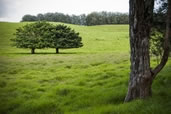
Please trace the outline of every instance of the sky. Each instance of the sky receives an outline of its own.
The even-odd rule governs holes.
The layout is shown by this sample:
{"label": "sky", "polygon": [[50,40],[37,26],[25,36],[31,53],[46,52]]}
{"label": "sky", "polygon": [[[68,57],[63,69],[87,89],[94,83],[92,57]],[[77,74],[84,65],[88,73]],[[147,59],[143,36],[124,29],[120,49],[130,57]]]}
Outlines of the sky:
{"label": "sky", "polygon": [[72,14],[78,15],[81,14],[86,14],[90,13],[94,11],[101,11],[120,12],[124,12],[122,13],[128,12],[129,8],[129,0],[0,0],[0,21],[17,22],[21,21],[22,17],[26,14],[37,15],[38,13],[57,12],[71,15]]}

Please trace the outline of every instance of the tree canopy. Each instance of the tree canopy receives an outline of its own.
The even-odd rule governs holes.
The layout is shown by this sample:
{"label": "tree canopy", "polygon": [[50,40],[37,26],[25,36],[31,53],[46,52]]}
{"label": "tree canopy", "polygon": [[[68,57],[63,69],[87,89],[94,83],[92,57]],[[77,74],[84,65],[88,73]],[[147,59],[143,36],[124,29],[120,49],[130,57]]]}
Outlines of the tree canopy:
{"label": "tree canopy", "polygon": [[28,24],[22,27],[18,27],[20,28],[16,29],[15,38],[11,39],[14,43],[12,44],[18,48],[27,48],[31,49],[31,53],[33,54],[36,48],[37,49],[41,49],[46,47],[45,38],[44,40],[44,35],[49,29],[52,25],[48,23],[44,22],[38,22],[34,23]]}
{"label": "tree canopy", "polygon": [[68,26],[59,24],[60,25],[53,26],[53,29],[49,33],[48,35],[50,44],[49,42],[49,48],[56,48],[56,53],[60,52],[59,51],[59,49],[63,49],[76,48],[82,47],[83,45],[81,41],[83,39],[78,35],[80,34],[74,31],[74,30],[69,27]]}
{"label": "tree canopy", "polygon": [[56,53],[58,53],[58,49],[61,48],[75,48],[82,47],[83,45],[81,41],[82,38],[78,35],[80,34],[76,32],[69,27],[68,27],[64,25],[53,25],[49,23],[42,21],[44,22],[38,21],[40,22],[31,23],[17,29],[16,28],[15,38],[10,39],[14,42],[12,46],[16,46],[18,48],[27,48],[31,49],[31,53],[33,54],[35,53],[35,49],[50,48],[56,48]]}

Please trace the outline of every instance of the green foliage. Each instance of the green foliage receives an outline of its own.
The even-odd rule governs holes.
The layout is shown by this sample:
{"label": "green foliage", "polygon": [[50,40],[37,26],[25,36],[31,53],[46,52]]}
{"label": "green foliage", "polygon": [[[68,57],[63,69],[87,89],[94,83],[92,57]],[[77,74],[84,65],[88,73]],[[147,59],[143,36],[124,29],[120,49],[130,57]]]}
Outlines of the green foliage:
{"label": "green foliage", "polygon": [[[168,4],[168,0],[155,0],[156,7],[154,8],[153,19],[153,26],[152,26],[153,28],[151,33],[151,37],[150,42],[151,45],[150,50],[152,56],[153,54],[156,58],[158,64],[161,59],[161,58],[163,51],[163,47],[164,39],[166,31],[166,22],[167,14]],[[171,43],[171,40],[170,41]]]}
{"label": "green foliage", "polygon": [[22,17],[22,21],[37,21],[37,17],[32,15],[25,15]]}
{"label": "green foliage", "polygon": [[47,41],[44,34],[48,34],[46,33],[49,32],[49,29],[52,28],[52,25],[48,23],[44,22],[38,22],[34,23],[28,24],[22,27],[18,27],[20,28],[16,29],[15,38],[14,38],[10,40],[14,42],[14,44],[12,44],[18,48],[22,48],[37,49],[41,49],[47,47],[47,45],[48,45],[46,41]]}
{"label": "green foliage", "polygon": [[79,33],[77,33],[69,27],[68,27],[65,25],[59,25],[61,24],[54,26],[53,30],[52,31],[49,35],[51,35],[48,37],[51,37],[52,42],[50,46],[50,48],[65,48],[63,49],[70,48],[78,48],[83,46],[82,41],[81,43],[82,38],[79,35]]}
{"label": "green foliage", "polygon": [[103,12],[93,12],[87,15],[83,14],[79,15],[68,15],[61,13],[58,12],[52,13],[39,14],[36,16],[31,15],[27,15],[23,16],[22,20],[23,22],[30,21],[46,21],[57,22],[61,22],[73,24],[82,25],[97,25],[114,24],[128,24],[128,13],[109,12],[101,11]]}
{"label": "green foliage", "polygon": [[150,42],[150,51],[151,55],[152,55],[156,56],[157,62],[158,64],[159,62],[159,58],[161,58],[162,57],[163,49],[164,36],[163,33],[162,33],[158,31],[156,30],[158,29],[153,29],[151,33]]}
{"label": "green foliage", "polygon": [[[16,33],[15,34],[16,37],[10,40],[14,42],[14,44],[12,44],[18,48],[28,48],[33,50],[34,52],[34,49],[51,48],[65,48],[63,49],[70,48],[78,48],[83,46],[83,44],[81,42],[82,39],[81,38],[79,35],[79,33],[77,33],[69,27],[68,27],[65,25],[56,25],[56,26],[46,22],[39,22],[41,21],[34,23],[25,25],[25,26],[18,28]],[[33,51],[32,53],[34,53]]]}
{"label": "green foliage", "polygon": [[93,12],[87,15],[86,20],[87,25],[97,25],[112,24],[128,24],[128,17],[129,17],[127,13],[118,13],[106,12],[102,11],[104,12]]}

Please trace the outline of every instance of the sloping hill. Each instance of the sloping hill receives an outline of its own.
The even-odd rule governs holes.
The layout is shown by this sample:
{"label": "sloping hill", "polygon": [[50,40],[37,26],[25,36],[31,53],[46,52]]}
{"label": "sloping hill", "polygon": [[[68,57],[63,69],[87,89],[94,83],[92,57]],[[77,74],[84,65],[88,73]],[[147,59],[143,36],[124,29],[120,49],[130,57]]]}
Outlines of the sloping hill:
{"label": "sloping hill", "polygon": [[[123,104],[124,98],[126,94],[127,90],[129,74],[129,48],[128,25],[114,25],[88,26],[67,25],[78,31],[82,37],[84,46],[82,48],[74,49],[60,50],[60,54],[55,54],[55,49],[48,49],[36,50],[37,54],[33,55],[30,54],[30,50],[26,49],[19,49],[10,46],[11,43],[9,39],[12,38],[16,28],[27,23],[5,23],[1,22],[0,25],[0,102],[0,113],[5,114],[5,113],[20,114],[31,114],[35,113],[42,114],[61,114],[65,113],[82,114],[124,114],[166,114],[171,113],[170,105],[171,107],[171,63],[170,59],[167,65],[154,82],[153,87],[153,97],[144,101],[138,100],[128,103]],[[155,60],[151,60],[154,66],[156,64]],[[53,24],[59,24],[58,22]]]}
{"label": "sloping hill", "polygon": [[[128,40],[128,25],[113,25],[95,26],[88,26],[90,27],[84,26],[80,26],[68,24],[66,24],[76,30],[78,32],[80,32],[80,34],[83,38],[84,47],[79,49],[64,50],[61,52],[77,52],[86,53],[111,52],[123,52],[128,51],[129,47]],[[1,36],[0,39],[1,41],[0,46],[1,52],[6,52],[8,53],[13,52],[22,52],[20,49],[11,48],[9,39],[13,37],[13,33],[15,33],[15,29],[27,23],[2,23],[1,21],[0,26],[1,31],[0,32]],[[45,51],[39,50],[38,52],[54,52],[51,50]],[[27,49],[22,51],[26,53],[28,53]],[[7,50],[7,49],[11,51],[8,52]],[[54,24],[56,24],[55,22]],[[59,24],[58,22],[57,24]],[[60,24],[62,24],[61,22]],[[6,49],[3,49],[4,48]]]}

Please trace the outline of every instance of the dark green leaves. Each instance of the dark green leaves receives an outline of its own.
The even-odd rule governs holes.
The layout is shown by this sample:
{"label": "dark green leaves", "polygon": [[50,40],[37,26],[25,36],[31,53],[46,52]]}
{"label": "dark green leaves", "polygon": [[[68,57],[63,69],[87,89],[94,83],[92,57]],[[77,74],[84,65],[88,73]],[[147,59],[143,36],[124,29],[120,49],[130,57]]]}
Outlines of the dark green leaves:
{"label": "dark green leaves", "polygon": [[78,48],[83,46],[83,44],[81,42],[81,36],[80,38],[79,33],[77,33],[69,27],[68,27],[64,25],[59,25],[55,26],[53,33],[53,38],[52,36],[53,42],[53,46],[52,44],[51,48]]}
{"label": "dark green leaves", "polygon": [[28,24],[24,26],[17,29],[16,28],[15,38],[11,39],[14,43],[13,45],[17,47],[18,48],[27,48],[34,49],[51,48],[75,48],[82,47],[83,45],[81,42],[81,38],[79,35],[79,33],[77,33],[69,27],[68,27],[64,25],[56,25],[56,26],[46,22],[35,22],[37,23]]}

